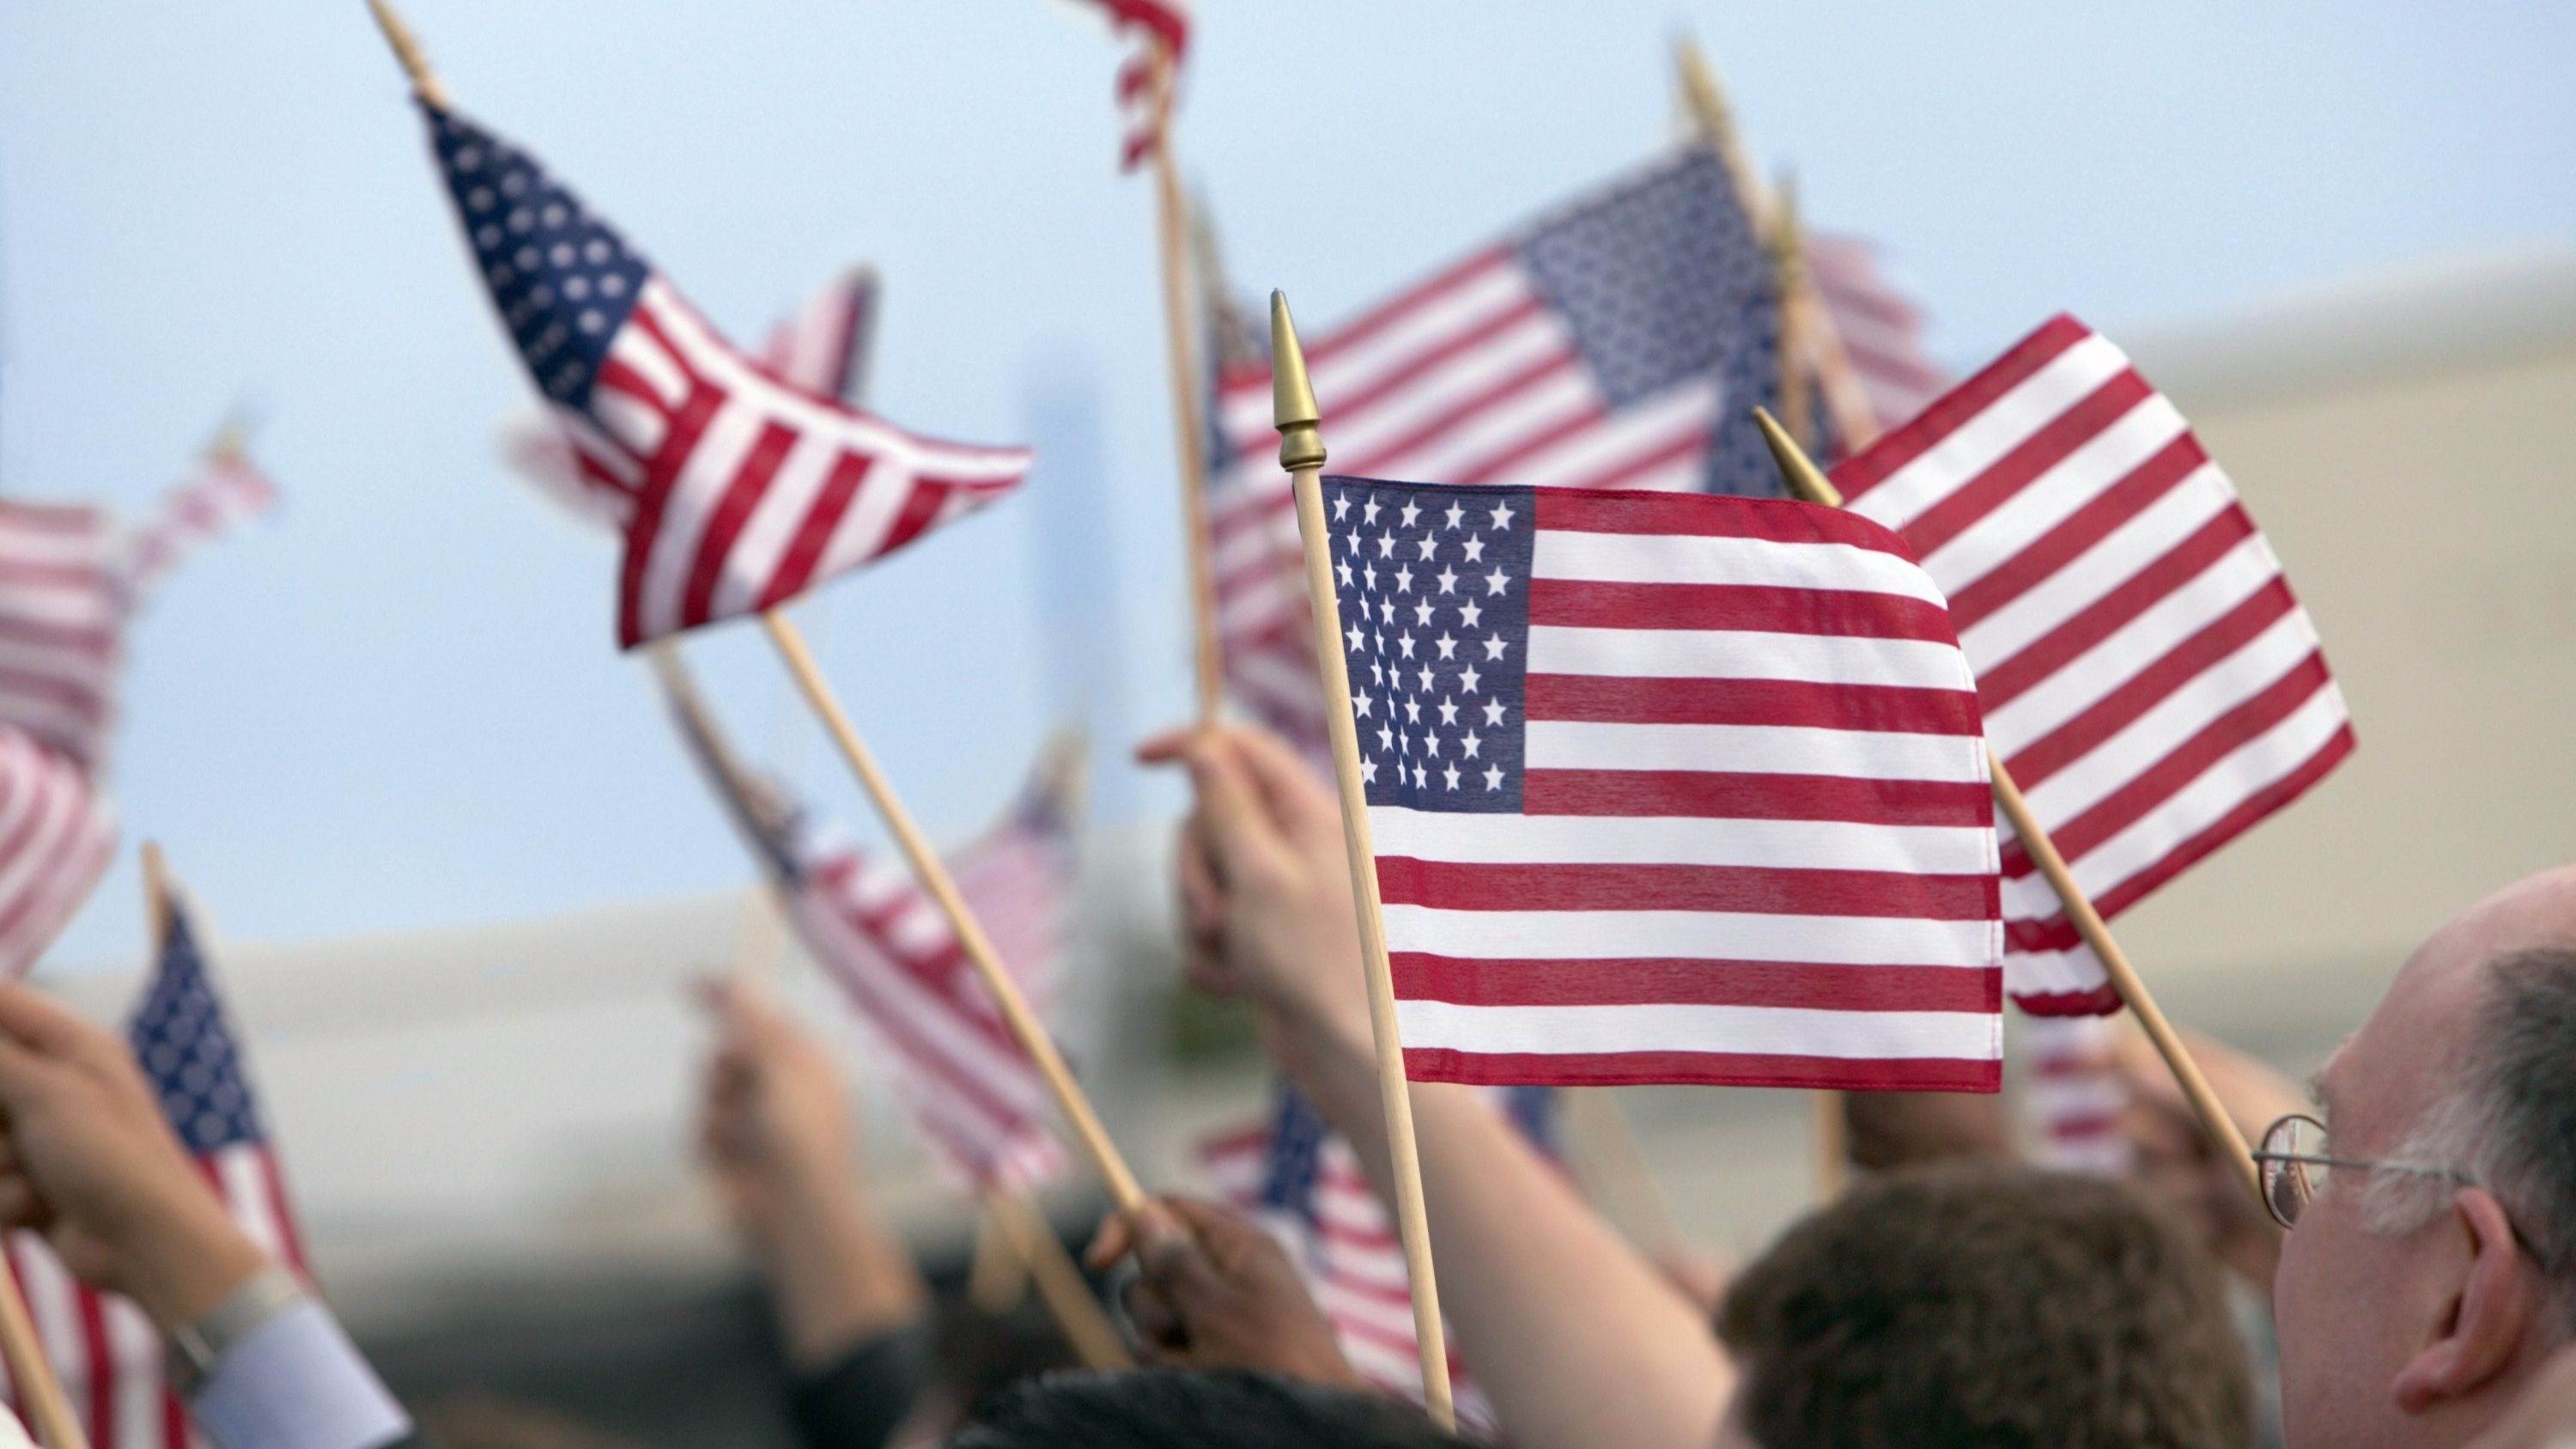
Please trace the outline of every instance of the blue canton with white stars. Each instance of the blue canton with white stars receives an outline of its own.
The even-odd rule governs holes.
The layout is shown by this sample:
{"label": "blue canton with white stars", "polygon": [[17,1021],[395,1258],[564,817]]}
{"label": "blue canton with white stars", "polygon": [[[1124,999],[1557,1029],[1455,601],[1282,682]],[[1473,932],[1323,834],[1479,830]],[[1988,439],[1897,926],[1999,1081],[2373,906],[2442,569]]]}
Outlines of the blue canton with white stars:
{"label": "blue canton with white stars", "polygon": [[586,410],[598,372],[651,271],[650,265],[527,154],[452,112],[430,111],[432,145],[491,296],[531,375],[548,398],[569,407]]}
{"label": "blue canton with white stars", "polygon": [[1262,1180],[1258,1192],[1259,1206],[1310,1221],[1317,1214],[1316,1187],[1320,1172],[1322,1147],[1330,1129],[1319,1110],[1293,1087],[1283,1083],[1277,1087],[1267,1138]]}
{"label": "blue canton with white stars", "polygon": [[1321,481],[1363,778],[1370,805],[1485,813],[1518,812],[1523,790],[1525,662],[1529,631],[1529,575],[1535,533],[1534,502],[1529,489],[1431,486],[1329,476]]}
{"label": "blue canton with white stars", "polygon": [[184,912],[173,906],[168,936],[151,985],[129,1027],[129,1041],[158,1097],[166,1120],[193,1155],[203,1156],[222,1148],[265,1141],[265,1134],[234,1037],[215,994]]}
{"label": "blue canton with white stars", "polygon": [[1782,485],[1751,413],[1757,404],[1778,411],[1779,311],[1775,271],[1722,164],[1705,148],[1691,148],[1668,163],[1533,228],[1517,244],[1518,259],[1561,318],[1612,408],[1624,407],[1689,381],[1714,378],[1720,398],[1705,458],[1704,487],[1718,493],[1776,497]]}

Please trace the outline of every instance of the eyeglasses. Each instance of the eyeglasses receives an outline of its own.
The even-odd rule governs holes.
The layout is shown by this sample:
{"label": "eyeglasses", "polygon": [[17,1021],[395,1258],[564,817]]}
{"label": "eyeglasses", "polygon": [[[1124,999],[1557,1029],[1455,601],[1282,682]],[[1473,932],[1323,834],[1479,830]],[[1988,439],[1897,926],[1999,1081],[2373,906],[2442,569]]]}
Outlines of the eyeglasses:
{"label": "eyeglasses", "polygon": [[2285,1229],[2294,1228],[2303,1210],[2323,1188],[2331,1170],[2382,1171],[2468,1182],[2468,1177],[2452,1170],[2419,1165],[2339,1159],[2326,1154],[2326,1128],[2315,1117],[2292,1113],[2271,1124],[2252,1156],[2259,1166],[2263,1199],[2272,1216]]}

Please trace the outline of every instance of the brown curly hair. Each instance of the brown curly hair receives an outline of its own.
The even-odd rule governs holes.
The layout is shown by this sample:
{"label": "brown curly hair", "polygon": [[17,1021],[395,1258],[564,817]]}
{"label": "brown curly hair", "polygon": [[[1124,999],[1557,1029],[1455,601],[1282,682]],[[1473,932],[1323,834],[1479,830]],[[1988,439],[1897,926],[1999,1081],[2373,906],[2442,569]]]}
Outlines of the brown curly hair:
{"label": "brown curly hair", "polygon": [[2099,1179],[1958,1163],[1869,1181],[1795,1226],[1732,1284],[1716,1328],[1742,1367],[1736,1410],[1744,1430],[1766,1449],[1880,1449],[1884,1446],[2000,1446],[2012,1449],[2222,1449],[2247,1443],[2252,1429],[2246,1354],[2232,1326],[2217,1265],[2157,1208],[2126,1187]]}

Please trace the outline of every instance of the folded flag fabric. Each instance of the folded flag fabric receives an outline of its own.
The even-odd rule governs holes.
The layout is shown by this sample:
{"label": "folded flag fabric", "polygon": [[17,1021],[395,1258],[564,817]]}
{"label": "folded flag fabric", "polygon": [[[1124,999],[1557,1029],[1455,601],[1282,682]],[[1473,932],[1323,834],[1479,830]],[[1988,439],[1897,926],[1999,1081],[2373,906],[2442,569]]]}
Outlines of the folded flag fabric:
{"label": "folded flag fabric", "polygon": [[[299,1274],[307,1272],[302,1240],[271,1137],[246,1070],[244,1053],[213,983],[184,910],[173,901],[170,930],[151,979],[129,1025],[128,1038],[168,1121],[231,1216],[255,1243]],[[201,1444],[179,1398],[167,1388],[162,1338],[141,1309],[129,1300],[87,1288],[72,1277],[39,1235],[21,1231],[8,1235],[6,1256],[24,1291],[40,1342],[96,1449],[192,1449]]]}
{"label": "folded flag fabric", "polygon": [[127,536],[112,513],[104,508],[0,500],[0,724],[19,729],[88,768],[103,764],[115,712],[116,685],[122,664],[124,627],[130,611]]}
{"label": "folded flag fabric", "polygon": [[1908,422],[1949,388],[1950,378],[1925,348],[1923,310],[1884,273],[1875,244],[1857,237],[1812,233],[1806,240],[1806,260],[1818,294],[1867,401],[1876,427],[1883,432]]}
{"label": "folded flag fabric", "polygon": [[[819,826],[773,782],[749,776],[732,760],[695,695],[666,675],[666,694],[685,744],[777,892],[800,942],[849,1000],[889,1069],[895,1092],[935,1161],[964,1187],[1026,1190],[1053,1178],[1066,1166],[1045,1083],[1012,1036],[938,908],[900,864],[868,857]],[[1073,821],[1059,773],[1044,767],[1003,822],[952,859],[952,873],[1014,975],[1036,1004],[1049,994],[1071,894]]]}
{"label": "folded flag fabric", "polygon": [[76,914],[112,860],[117,836],[113,806],[82,763],[20,727],[0,724],[0,980],[22,978]]}
{"label": "folded flag fabric", "polygon": [[2119,1026],[2114,1019],[2098,1016],[2032,1017],[2022,1027],[2021,1111],[2031,1160],[2044,1168],[2116,1178],[2128,1176],[2134,1164],[2134,1147],[2121,1119],[2132,1099],[2118,1061]]}
{"label": "folded flag fabric", "polygon": [[[882,287],[873,268],[860,265],[819,290],[773,327],[758,356],[758,364],[784,383],[823,399],[857,407],[863,405]],[[608,469],[585,463],[574,436],[545,413],[513,421],[504,429],[503,454],[540,492],[576,516],[621,531],[631,511],[631,495]]]}
{"label": "folded flag fabric", "polygon": [[[1196,1151],[1199,1175],[1217,1199],[1260,1222],[1295,1260],[1353,1369],[1382,1390],[1419,1400],[1421,1392],[1419,1344],[1412,1317],[1409,1278],[1394,1221],[1367,1181],[1352,1148],[1293,1087],[1281,1082],[1266,1120],[1209,1138]],[[1494,1102],[1549,1159],[1559,1158],[1556,1096],[1550,1088],[1516,1087],[1494,1091]],[[1461,1420],[1489,1431],[1495,1423],[1492,1408],[1453,1349],[1449,1368]]]}
{"label": "folded flag fabric", "polygon": [[1132,170],[1155,153],[1175,97],[1181,63],[1186,54],[1191,20],[1190,6],[1181,0],[1087,0],[1106,16],[1116,34],[1136,40],[1136,48],[1117,70],[1116,94],[1125,125],[1121,154],[1121,169]]}
{"label": "folded flag fabric", "polygon": [[586,479],[613,498],[626,541],[618,611],[619,641],[628,647],[708,623],[774,608],[1008,492],[1026,475],[1027,451],[936,442],[785,383],[727,344],[647,261],[526,154],[453,112],[425,107],[433,149],[490,297],[531,375],[572,444]]}
{"label": "folded flag fabric", "polygon": [[1450,487],[1327,476],[1322,493],[1407,1067],[1414,1078],[1496,1084],[1668,1082],[1846,1088],[1996,1090],[1999,1078],[2002,933],[1988,768],[1973,683],[1940,595],[1898,537],[1864,518],[1792,502],[1636,492]]}
{"label": "folded flag fabric", "polygon": [[[1977,682],[1990,742],[2097,908],[2108,919],[2314,785],[2354,748],[2350,718],[2313,628],[2263,535],[2176,408],[2148,385],[2118,348],[2071,317],[2058,316],[1901,429],[1833,470],[1850,510],[1901,533],[1948,600]],[[2004,854],[2009,990],[2023,1008],[2042,1015],[2111,1012],[2120,999],[2018,841]]]}

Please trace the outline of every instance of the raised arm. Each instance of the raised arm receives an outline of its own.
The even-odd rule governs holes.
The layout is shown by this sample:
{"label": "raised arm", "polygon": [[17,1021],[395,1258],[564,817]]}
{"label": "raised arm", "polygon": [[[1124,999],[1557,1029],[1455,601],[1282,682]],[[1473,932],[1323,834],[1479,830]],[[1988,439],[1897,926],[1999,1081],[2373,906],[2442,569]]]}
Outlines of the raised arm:
{"label": "raised arm", "polygon": [[[1468,1088],[1418,1083],[1412,1090],[1441,1298],[1464,1354],[1514,1442],[1530,1449],[1664,1449],[1713,1443],[1733,1375],[1703,1316],[1578,1197],[1571,1185]],[[1211,989],[1244,995],[1258,1007],[1267,1049],[1357,1151],[1383,1197],[1391,1176],[1337,804],[1302,762],[1274,738],[1249,731],[1218,731],[1151,741],[1142,757],[1186,766],[1198,798],[1178,850],[1187,956],[1194,978]]]}

